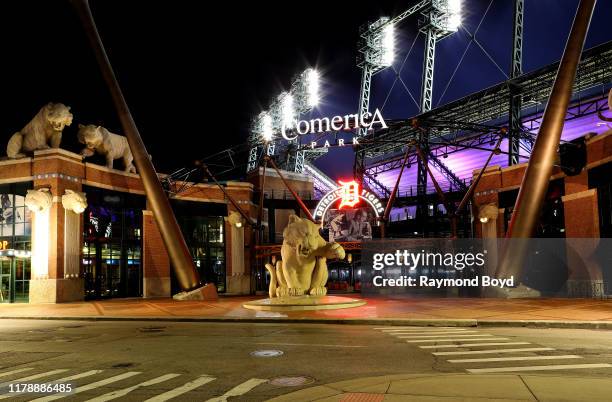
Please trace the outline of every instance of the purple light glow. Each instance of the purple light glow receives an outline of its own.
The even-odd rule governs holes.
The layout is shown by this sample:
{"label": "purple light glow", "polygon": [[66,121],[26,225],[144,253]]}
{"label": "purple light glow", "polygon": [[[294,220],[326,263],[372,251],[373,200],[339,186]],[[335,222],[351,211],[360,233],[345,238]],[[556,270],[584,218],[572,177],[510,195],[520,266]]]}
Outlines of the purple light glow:
{"label": "purple light glow", "polygon": [[[490,151],[467,149],[448,155],[448,158],[440,158],[441,162],[445,164],[458,177],[469,185],[474,171],[482,168]],[[598,117],[596,113],[566,121],[562,135],[562,140],[570,141],[591,132],[599,134],[612,130],[612,126],[605,125]],[[399,188],[400,196],[416,194],[417,176],[417,165],[413,164],[410,168],[406,168],[402,176]],[[389,189],[394,187],[400,169],[396,169],[378,174],[377,179]],[[508,167],[507,154],[501,154],[492,156],[489,166],[495,166]],[[430,164],[432,172],[443,190],[447,190],[450,184],[435,167]],[[428,177],[427,192],[431,193],[436,191]],[[508,140],[502,140],[501,149],[505,152],[508,148]],[[521,158],[521,162],[527,162],[528,158]],[[528,156],[522,148],[521,155]],[[537,135],[537,129],[533,131]]]}

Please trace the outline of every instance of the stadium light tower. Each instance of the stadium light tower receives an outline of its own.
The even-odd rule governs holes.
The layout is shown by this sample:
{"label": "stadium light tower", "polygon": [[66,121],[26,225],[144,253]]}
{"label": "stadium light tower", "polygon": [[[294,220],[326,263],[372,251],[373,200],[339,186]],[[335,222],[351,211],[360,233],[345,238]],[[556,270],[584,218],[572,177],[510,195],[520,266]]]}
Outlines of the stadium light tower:
{"label": "stadium light tower", "polygon": [[[362,75],[359,105],[359,112],[361,116],[369,112],[370,93],[372,76],[392,64],[395,54],[394,31],[398,24],[412,15],[419,13],[424,17],[419,26],[421,32],[425,33],[426,38],[420,110],[423,113],[430,110],[432,102],[435,53],[436,42],[456,32],[461,23],[462,0],[422,0],[394,18],[382,17],[375,22],[366,24],[360,28],[359,54],[357,60],[357,65],[362,68]],[[365,169],[365,155],[362,151],[358,151],[355,160],[354,173],[356,180],[363,183],[363,173]],[[367,130],[361,127],[358,131],[358,136],[366,136]],[[426,171],[423,176],[426,181]]]}
{"label": "stadium light tower", "polygon": [[[259,151],[262,145],[266,148],[266,154],[272,157],[275,153],[276,143],[275,141],[283,126],[287,128],[293,127],[295,120],[317,106],[320,100],[320,79],[319,72],[313,68],[308,68],[293,80],[290,90],[281,93],[269,107],[269,112],[262,112],[254,120],[250,139],[251,147],[247,167],[247,173],[257,168],[259,159],[263,151]],[[298,149],[294,155],[289,155],[295,162],[295,172],[302,172],[305,151]]]}

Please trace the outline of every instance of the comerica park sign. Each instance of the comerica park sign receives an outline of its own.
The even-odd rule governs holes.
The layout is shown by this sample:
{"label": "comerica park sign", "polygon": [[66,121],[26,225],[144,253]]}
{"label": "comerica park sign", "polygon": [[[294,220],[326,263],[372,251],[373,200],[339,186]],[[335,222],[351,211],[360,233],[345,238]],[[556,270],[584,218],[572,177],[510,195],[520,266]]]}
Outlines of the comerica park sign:
{"label": "comerica park sign", "polygon": [[339,201],[338,210],[346,207],[353,208],[362,200],[371,206],[374,211],[377,218],[383,213],[385,208],[381,200],[373,193],[365,189],[360,189],[358,183],[354,180],[346,181],[339,180],[339,187],[330,191],[323,196],[317,205],[314,212],[314,218],[323,222],[327,212],[333,204]]}
{"label": "comerica park sign", "polygon": [[363,114],[348,114],[344,116],[340,116],[317,118],[309,120],[293,120],[289,124],[283,123],[281,129],[281,134],[284,139],[290,141],[297,139],[301,135],[316,134],[334,131],[349,130],[360,128],[364,128],[368,129],[377,126],[380,128],[388,128],[379,109],[375,109],[374,113],[367,112]]}

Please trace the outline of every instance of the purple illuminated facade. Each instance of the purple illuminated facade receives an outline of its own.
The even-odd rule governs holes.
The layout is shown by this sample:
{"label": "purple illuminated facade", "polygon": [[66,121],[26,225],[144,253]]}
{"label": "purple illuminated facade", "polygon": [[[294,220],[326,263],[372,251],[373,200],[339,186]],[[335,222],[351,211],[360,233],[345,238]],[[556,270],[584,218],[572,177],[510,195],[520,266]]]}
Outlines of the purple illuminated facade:
{"label": "purple illuminated facade", "polygon": [[[474,171],[481,169],[488,157],[489,151],[470,149],[465,149],[460,151],[449,154],[447,158],[440,159],[455,175],[469,185]],[[604,124],[598,117],[595,109],[589,114],[578,117],[573,117],[580,106],[575,106],[568,111],[568,119],[565,124],[562,136],[562,141],[570,141],[589,133],[601,134],[612,129],[612,124],[608,125]],[[416,195],[417,175],[417,164],[413,164],[403,172],[399,188],[400,196],[409,195]],[[400,169],[395,169],[378,174],[377,179],[388,188],[393,189]],[[508,166],[508,155],[503,153],[499,155],[494,155],[489,166],[499,166],[504,167]],[[524,119],[524,126],[536,134],[541,117]],[[447,190],[450,186],[448,180],[432,165],[432,172],[443,189]],[[525,149],[521,149],[521,162],[527,162],[529,155]],[[502,151],[506,151],[508,147],[508,141],[503,139],[501,146]],[[435,190],[430,180],[428,180],[428,193],[434,192]]]}

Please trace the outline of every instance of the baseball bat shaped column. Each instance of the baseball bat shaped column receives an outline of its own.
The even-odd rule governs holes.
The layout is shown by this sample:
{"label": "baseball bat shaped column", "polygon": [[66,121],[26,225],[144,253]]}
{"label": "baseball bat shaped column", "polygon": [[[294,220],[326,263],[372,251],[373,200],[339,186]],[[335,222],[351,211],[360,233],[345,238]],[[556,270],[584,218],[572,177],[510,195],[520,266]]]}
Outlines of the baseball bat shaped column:
{"label": "baseball bat shaped column", "polygon": [[[535,144],[532,151],[520,188],[506,237],[508,239],[526,239],[533,236],[540,214],[548,187],[560,141],[577,69],[596,2],[596,0],[581,0],[578,7],[560,64]],[[497,271],[497,278],[505,278],[511,275],[519,277],[522,273],[527,241],[511,241],[505,246]]]}
{"label": "baseball bat shaped column", "polygon": [[134,158],[134,162],[141,177],[147,198],[153,212],[181,289],[185,291],[193,290],[201,286],[201,281],[195,266],[167,197],[164,191],[123,95],[101,40],[87,0],[70,0],[77,11],[96,57],[104,79],[109,89],[123,129]]}

